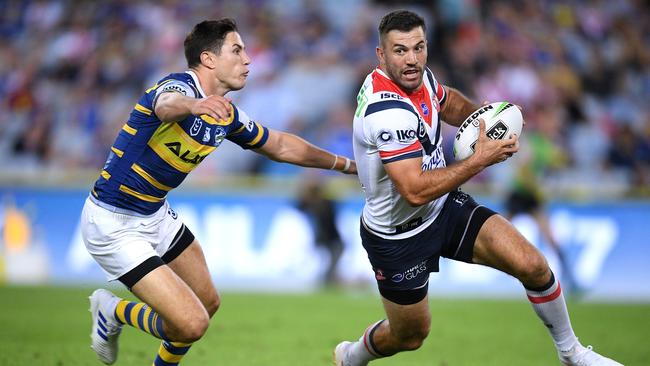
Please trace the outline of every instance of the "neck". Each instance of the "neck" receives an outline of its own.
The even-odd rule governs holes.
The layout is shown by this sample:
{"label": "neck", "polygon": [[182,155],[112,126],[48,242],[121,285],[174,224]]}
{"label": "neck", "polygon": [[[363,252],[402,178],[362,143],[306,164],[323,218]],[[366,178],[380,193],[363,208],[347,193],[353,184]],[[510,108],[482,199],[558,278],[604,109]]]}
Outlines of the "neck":
{"label": "neck", "polygon": [[190,68],[197,76],[201,88],[206,95],[206,96],[215,95],[223,96],[230,91],[223,82],[211,75],[211,70],[203,67],[196,67],[194,68]]}

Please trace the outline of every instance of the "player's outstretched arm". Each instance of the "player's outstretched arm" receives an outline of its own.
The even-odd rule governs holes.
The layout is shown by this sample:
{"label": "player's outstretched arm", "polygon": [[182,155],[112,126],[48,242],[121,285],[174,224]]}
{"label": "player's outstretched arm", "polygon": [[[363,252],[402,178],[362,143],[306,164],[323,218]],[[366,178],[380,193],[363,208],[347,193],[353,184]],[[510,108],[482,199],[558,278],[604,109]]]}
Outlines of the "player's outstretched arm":
{"label": "player's outstretched arm", "polygon": [[179,121],[191,115],[199,116],[205,114],[217,120],[226,120],[230,115],[232,107],[229,100],[221,96],[213,95],[199,99],[185,96],[177,92],[167,92],[161,94],[156,101],[154,110],[159,119],[163,122],[168,122]]}
{"label": "player's outstretched arm", "polygon": [[494,140],[487,138],[484,121],[479,119],[479,137],[474,154],[466,159],[447,167],[422,171],[420,158],[406,159],[384,164],[385,170],[398,189],[401,195],[413,206],[419,206],[427,203],[455,189],[488,166],[505,160],[519,149],[518,137],[514,136],[505,140]]}
{"label": "player's outstretched arm", "polygon": [[339,156],[316,146],[293,134],[269,129],[269,136],[267,142],[261,147],[255,151],[262,154],[275,161],[284,162],[306,167],[337,170],[347,174],[356,174],[357,172],[355,161],[342,156]]}

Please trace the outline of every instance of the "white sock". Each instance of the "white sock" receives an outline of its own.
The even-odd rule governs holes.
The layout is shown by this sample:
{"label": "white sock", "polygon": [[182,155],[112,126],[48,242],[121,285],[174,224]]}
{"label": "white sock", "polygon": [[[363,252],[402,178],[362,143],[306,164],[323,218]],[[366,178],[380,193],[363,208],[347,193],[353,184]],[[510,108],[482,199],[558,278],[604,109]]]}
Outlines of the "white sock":
{"label": "white sock", "polygon": [[526,292],[534,310],[547,328],[558,350],[564,352],[570,350],[578,341],[573,331],[570,320],[564,297],[561,290],[560,284],[551,272],[551,278],[548,284],[540,289],[530,289],[526,288]]}
{"label": "white sock", "polygon": [[377,328],[379,327],[384,320],[381,320],[368,327],[364,333],[359,339],[359,340],[351,345],[348,352],[348,360],[350,365],[355,366],[365,366],[370,361],[383,357],[376,349],[372,340],[372,336]]}

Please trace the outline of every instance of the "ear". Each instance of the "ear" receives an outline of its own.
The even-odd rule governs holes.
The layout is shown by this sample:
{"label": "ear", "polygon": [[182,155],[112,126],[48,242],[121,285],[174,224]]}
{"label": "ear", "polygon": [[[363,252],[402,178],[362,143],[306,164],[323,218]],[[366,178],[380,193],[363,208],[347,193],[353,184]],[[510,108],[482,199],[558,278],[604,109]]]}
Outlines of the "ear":
{"label": "ear", "polygon": [[200,56],[201,64],[210,69],[214,69],[215,67],[215,55],[212,53],[207,51],[203,51]]}
{"label": "ear", "polygon": [[384,64],[385,62],[384,52],[382,48],[378,46],[377,48],[376,46],[376,54],[378,61],[379,59],[380,64]]}

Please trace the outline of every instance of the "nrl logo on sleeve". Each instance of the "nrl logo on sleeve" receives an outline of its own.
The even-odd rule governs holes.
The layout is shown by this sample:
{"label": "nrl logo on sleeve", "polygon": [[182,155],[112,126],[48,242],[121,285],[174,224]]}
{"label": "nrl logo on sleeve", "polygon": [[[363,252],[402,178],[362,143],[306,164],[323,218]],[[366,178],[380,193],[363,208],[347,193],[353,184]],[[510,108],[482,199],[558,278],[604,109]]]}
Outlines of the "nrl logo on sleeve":
{"label": "nrl logo on sleeve", "polygon": [[193,136],[197,136],[199,133],[201,129],[203,123],[201,119],[197,117],[196,117],[190,129],[190,135]]}

